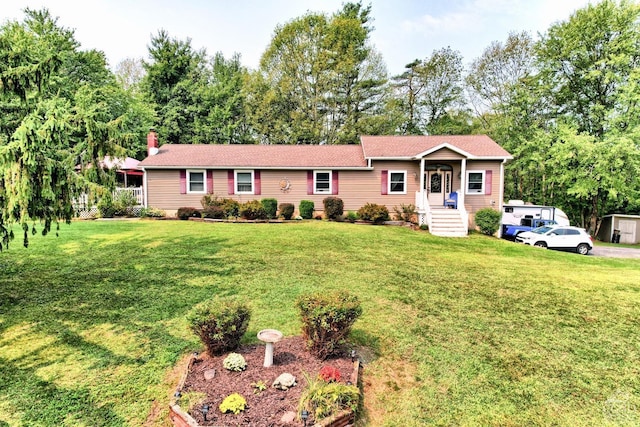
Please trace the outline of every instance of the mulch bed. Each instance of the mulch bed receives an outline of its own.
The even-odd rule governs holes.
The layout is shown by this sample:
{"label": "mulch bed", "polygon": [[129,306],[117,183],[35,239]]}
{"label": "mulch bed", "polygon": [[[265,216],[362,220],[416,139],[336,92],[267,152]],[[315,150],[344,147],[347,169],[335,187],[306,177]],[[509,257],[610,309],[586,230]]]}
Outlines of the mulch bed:
{"label": "mulch bed", "polygon": [[[303,426],[302,422],[297,420],[287,424],[281,420],[286,412],[297,412],[299,399],[303,389],[306,385],[305,374],[312,378],[316,377],[323,366],[328,365],[337,368],[341,374],[341,382],[349,381],[354,368],[349,353],[349,349],[345,349],[338,355],[323,361],[317,359],[308,352],[301,337],[289,337],[274,344],[274,352],[273,367],[263,368],[265,345],[248,345],[240,347],[236,352],[242,354],[248,364],[246,370],[241,372],[232,372],[223,368],[223,361],[226,355],[212,357],[205,353],[199,356],[194,362],[186,378],[182,392],[201,392],[207,395],[206,400],[188,412],[200,425],[265,427],[270,426]],[[239,393],[246,399],[248,408],[240,414],[222,414],[218,408],[223,399],[233,393]],[[295,376],[298,385],[286,391],[279,390],[271,386],[274,380],[285,371]],[[261,381],[267,385],[267,389],[257,394],[252,384]],[[204,372],[215,368],[215,377],[209,380],[205,379]],[[210,409],[205,422],[201,410],[204,404],[208,404]],[[312,413],[306,425],[314,425]]]}

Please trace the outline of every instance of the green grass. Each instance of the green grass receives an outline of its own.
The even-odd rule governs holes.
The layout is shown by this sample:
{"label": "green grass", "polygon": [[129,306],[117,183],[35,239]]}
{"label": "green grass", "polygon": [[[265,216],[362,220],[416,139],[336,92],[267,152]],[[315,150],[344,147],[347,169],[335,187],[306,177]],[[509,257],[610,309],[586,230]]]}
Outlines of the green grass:
{"label": "green grass", "polygon": [[532,425],[587,426],[637,425],[640,421],[640,339],[640,263],[636,260],[609,259],[536,249],[474,234],[465,239],[439,238],[400,227],[379,227],[313,221],[289,224],[217,224],[181,221],[78,222],[62,228],[59,238],[34,236],[27,250],[16,240],[8,251],[0,253],[0,426],[143,426],[155,401],[164,409],[171,389],[166,376],[182,355],[201,347],[185,324],[185,313],[195,304],[214,295],[241,295],[250,303],[253,314],[246,340],[253,341],[258,330],[275,327],[289,336],[300,332],[294,301],[302,293],[323,289],[347,289],[360,297],[365,312],[354,328],[353,339],[372,349],[364,373],[367,382],[365,419],[371,425],[404,426],[435,425],[486,426]]}

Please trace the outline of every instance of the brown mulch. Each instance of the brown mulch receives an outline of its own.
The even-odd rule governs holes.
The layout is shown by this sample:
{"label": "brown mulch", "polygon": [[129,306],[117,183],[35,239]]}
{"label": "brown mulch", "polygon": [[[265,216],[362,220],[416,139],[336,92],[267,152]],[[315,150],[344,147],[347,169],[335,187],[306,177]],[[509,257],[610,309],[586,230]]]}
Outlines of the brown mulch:
{"label": "brown mulch", "polygon": [[[299,399],[303,389],[306,385],[305,374],[314,379],[322,367],[328,365],[337,368],[341,374],[341,382],[349,381],[354,368],[350,358],[348,349],[344,349],[341,354],[323,361],[317,359],[306,350],[302,337],[290,337],[274,344],[274,352],[273,367],[263,368],[265,345],[248,345],[240,347],[236,352],[242,354],[248,364],[246,370],[241,372],[232,372],[223,368],[223,361],[226,355],[212,357],[205,353],[199,356],[193,364],[184,384],[182,393],[193,392],[201,392],[207,395],[205,401],[191,409],[189,413],[200,425],[265,427],[270,426],[303,426],[302,422],[297,419],[291,423],[286,424],[281,421],[286,412],[297,412]],[[233,393],[239,393],[246,399],[248,408],[240,414],[222,414],[218,408],[223,399]],[[284,391],[272,387],[273,381],[281,374],[287,372],[296,377],[297,386]],[[267,385],[267,389],[259,393],[255,393],[255,388],[251,385],[260,381]],[[208,404],[210,409],[205,423],[201,410],[204,404]],[[210,369],[215,369],[215,376],[210,380],[205,379],[204,372]],[[313,425],[313,418],[311,414],[306,425]]]}

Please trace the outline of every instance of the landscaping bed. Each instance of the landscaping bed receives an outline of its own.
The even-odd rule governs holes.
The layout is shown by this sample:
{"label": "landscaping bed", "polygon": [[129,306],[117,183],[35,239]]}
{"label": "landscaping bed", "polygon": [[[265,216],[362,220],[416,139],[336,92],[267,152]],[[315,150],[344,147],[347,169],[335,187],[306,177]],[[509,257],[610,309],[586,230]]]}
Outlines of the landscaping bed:
{"label": "landscaping bed", "polygon": [[[307,383],[305,375],[314,379],[325,365],[335,368],[340,372],[341,382],[357,383],[359,364],[352,361],[350,354],[350,349],[346,348],[334,356],[322,361],[311,355],[306,349],[302,337],[290,337],[275,343],[273,366],[267,368],[263,367],[265,346],[260,344],[241,346],[236,352],[242,355],[247,363],[247,368],[240,372],[229,371],[223,367],[223,361],[227,354],[212,357],[206,353],[194,357],[188,368],[180,388],[181,398],[176,400],[175,404],[183,406],[176,411],[172,405],[172,419],[176,426],[191,425],[176,419],[182,417],[178,412],[186,411],[197,425],[254,426],[302,426],[303,422],[297,417],[298,403],[302,392]],[[218,408],[223,399],[234,393],[239,393],[247,400],[247,409],[237,415],[230,413],[223,414]],[[285,391],[272,387],[273,381],[281,374],[286,372],[296,376],[297,385]],[[210,406],[206,422],[203,418],[202,409],[204,405]],[[307,421],[308,426],[315,425],[312,413]],[[260,383],[267,385],[264,391],[255,386]],[[348,413],[345,418],[352,419],[354,414]],[[286,419],[292,417],[295,412],[296,416],[292,421]],[[188,409],[189,401],[196,401]],[[211,379],[212,370],[216,371]]]}

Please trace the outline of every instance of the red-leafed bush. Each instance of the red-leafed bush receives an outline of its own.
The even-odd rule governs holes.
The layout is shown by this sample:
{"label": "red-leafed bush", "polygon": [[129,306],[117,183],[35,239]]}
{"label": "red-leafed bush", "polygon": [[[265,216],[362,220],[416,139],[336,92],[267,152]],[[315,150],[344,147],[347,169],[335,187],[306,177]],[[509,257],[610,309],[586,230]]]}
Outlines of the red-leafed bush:
{"label": "red-leafed bush", "polygon": [[322,367],[319,373],[319,377],[326,382],[337,382],[341,380],[341,375],[338,369],[329,365]]}

